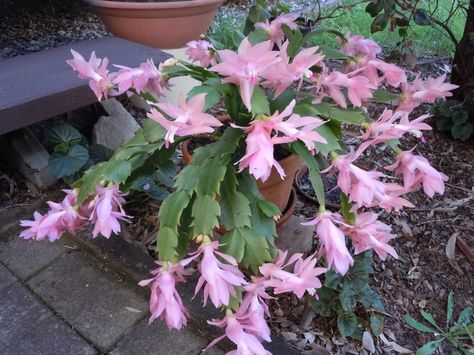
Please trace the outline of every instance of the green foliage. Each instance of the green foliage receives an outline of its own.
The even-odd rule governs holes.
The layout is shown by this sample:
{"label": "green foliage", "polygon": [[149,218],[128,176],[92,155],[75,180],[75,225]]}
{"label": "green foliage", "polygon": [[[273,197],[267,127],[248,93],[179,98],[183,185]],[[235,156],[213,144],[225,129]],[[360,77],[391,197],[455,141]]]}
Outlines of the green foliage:
{"label": "green foliage", "polygon": [[[243,209],[239,215],[239,217],[232,220],[224,212],[221,219],[227,232],[221,239],[222,245],[222,250],[226,253],[233,256],[245,267],[256,273],[261,264],[272,260],[276,253],[276,249],[274,245],[274,237],[276,234],[275,224],[273,217],[281,213],[277,207],[264,199],[260,193],[253,178],[244,175],[239,177],[237,181],[233,181],[235,188],[228,188],[227,183],[224,183],[225,188],[221,191],[222,195],[221,206],[228,206],[222,209],[228,209],[229,201],[233,201],[238,198],[244,200]],[[232,184],[232,180],[226,179],[230,184]]]}
{"label": "green foliage", "polygon": [[447,302],[447,308],[446,327],[443,327],[437,323],[432,314],[426,311],[422,310],[420,312],[425,321],[431,325],[429,326],[418,321],[409,315],[403,317],[404,321],[411,327],[419,331],[426,333],[431,333],[436,339],[427,343],[416,351],[416,355],[426,355],[434,353],[443,342],[448,342],[456,351],[452,353],[471,354],[468,344],[473,342],[474,338],[474,322],[474,310],[470,307],[465,308],[460,314],[457,321],[449,328],[452,318],[454,307],[454,297],[453,292],[450,292]]}
{"label": "green foliage", "polygon": [[109,159],[112,153],[109,149],[102,145],[97,144],[89,146],[86,138],[72,126],[66,123],[52,125],[46,129],[46,137],[47,141],[53,150],[49,159],[49,167],[54,175],[65,180],[68,183],[72,183],[79,178],[81,172],[98,163]]}
{"label": "green foliage", "polygon": [[316,313],[324,317],[332,317],[337,314],[337,323],[340,334],[345,337],[350,337],[358,339],[363,329],[364,320],[360,316],[360,308],[364,309],[368,319],[364,321],[376,336],[383,332],[383,319],[380,314],[385,311],[379,295],[369,287],[369,276],[372,271],[372,254],[370,250],[358,255],[354,259],[354,265],[349,270],[346,275],[342,276],[334,271],[330,270],[325,274],[325,281],[323,287],[318,290],[319,300],[314,299],[312,304]]}
{"label": "green foliage", "polygon": [[473,132],[473,127],[472,123],[468,121],[469,119],[468,113],[463,109],[463,105],[461,102],[454,100],[450,100],[433,106],[432,111],[433,115],[435,116],[437,128],[441,131],[449,131],[453,138],[464,141],[471,137]]}
{"label": "green foliage", "polygon": [[[314,27],[322,27],[334,29],[341,33],[359,34],[367,38],[371,38],[383,45],[384,48],[391,50],[408,51],[417,53],[450,54],[454,51],[455,46],[445,31],[434,23],[427,26],[416,24],[411,10],[402,10],[398,5],[393,9],[393,0],[372,1],[361,3],[354,0],[342,0],[340,10],[330,16],[333,11],[332,7],[323,8],[320,15],[324,18]],[[466,16],[464,11],[459,8],[463,0],[442,0],[436,1],[422,0],[420,1],[394,1],[399,4],[416,4],[416,8],[426,11],[442,23],[446,23],[456,38],[460,39],[463,33]],[[323,33],[310,39],[310,45],[328,46],[335,49],[337,45],[332,34]],[[383,29],[382,31],[373,32],[370,30]]]}

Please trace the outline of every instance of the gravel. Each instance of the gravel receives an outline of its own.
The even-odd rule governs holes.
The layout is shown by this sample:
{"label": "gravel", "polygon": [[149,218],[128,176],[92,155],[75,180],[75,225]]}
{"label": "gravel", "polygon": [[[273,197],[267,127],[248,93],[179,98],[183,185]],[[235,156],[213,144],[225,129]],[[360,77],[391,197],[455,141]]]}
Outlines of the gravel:
{"label": "gravel", "polygon": [[44,49],[56,47],[65,44],[82,40],[88,40],[109,35],[108,31],[103,23],[87,4],[80,0],[0,0],[0,59],[13,57],[39,51]]}

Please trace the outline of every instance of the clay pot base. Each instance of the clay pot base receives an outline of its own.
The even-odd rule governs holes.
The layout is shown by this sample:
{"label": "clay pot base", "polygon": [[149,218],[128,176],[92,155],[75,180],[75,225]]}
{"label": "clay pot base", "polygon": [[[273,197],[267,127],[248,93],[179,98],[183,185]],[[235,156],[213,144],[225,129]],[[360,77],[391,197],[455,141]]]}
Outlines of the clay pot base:
{"label": "clay pot base", "polygon": [[189,41],[199,39],[201,34],[206,32],[210,26],[216,12],[224,0],[196,0],[161,2],[129,2],[94,0],[84,0],[95,9],[108,28],[115,36],[161,49],[181,48]]}

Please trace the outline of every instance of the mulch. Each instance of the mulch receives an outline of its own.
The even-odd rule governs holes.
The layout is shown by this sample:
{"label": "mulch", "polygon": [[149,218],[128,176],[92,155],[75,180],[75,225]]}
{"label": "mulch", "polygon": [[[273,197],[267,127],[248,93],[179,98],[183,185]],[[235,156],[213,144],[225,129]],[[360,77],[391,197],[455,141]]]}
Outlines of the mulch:
{"label": "mulch", "polygon": [[100,19],[84,1],[80,0],[1,0],[0,5],[0,59],[22,55],[82,40],[88,40],[103,37],[110,34]]}

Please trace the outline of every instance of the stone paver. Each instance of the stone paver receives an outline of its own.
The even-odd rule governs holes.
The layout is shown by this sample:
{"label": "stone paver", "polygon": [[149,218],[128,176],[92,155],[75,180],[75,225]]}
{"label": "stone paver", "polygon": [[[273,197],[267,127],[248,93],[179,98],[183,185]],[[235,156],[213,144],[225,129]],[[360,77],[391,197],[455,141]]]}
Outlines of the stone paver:
{"label": "stone paver", "polygon": [[33,291],[37,294],[52,308],[84,337],[94,344],[102,351],[108,351],[125,334],[126,330],[146,316],[148,305],[145,294],[139,287],[125,282],[114,272],[100,264],[98,260],[84,255],[79,252],[73,252],[60,259],[30,280],[29,285]]}
{"label": "stone paver", "polygon": [[[198,336],[190,330],[186,328],[181,329],[179,332],[175,330],[172,331],[168,330],[164,322],[160,320],[157,320],[149,326],[147,318],[136,326],[118,343],[116,348],[111,353],[111,355],[127,355],[131,354],[150,355],[167,355],[172,354],[189,355],[200,354],[208,344],[204,338]],[[204,355],[220,355],[224,352],[215,346],[202,353]]]}
{"label": "stone paver", "polygon": [[48,265],[68,250],[61,241],[59,241],[52,243],[46,240],[42,241],[29,241],[17,237],[6,243],[0,244],[0,261],[4,264],[11,270],[13,274],[22,279],[27,279]]}
{"label": "stone paver", "polygon": [[39,301],[23,286],[19,283],[16,283],[0,292],[0,354],[5,355],[16,355],[20,354],[24,355],[49,354],[59,355],[80,354],[88,355],[97,353],[93,347],[92,347],[71,328],[56,316]]}
{"label": "stone paver", "polygon": [[16,281],[16,279],[9,271],[6,267],[1,264],[0,265],[0,291],[9,286]]}

